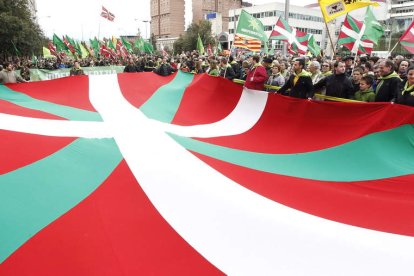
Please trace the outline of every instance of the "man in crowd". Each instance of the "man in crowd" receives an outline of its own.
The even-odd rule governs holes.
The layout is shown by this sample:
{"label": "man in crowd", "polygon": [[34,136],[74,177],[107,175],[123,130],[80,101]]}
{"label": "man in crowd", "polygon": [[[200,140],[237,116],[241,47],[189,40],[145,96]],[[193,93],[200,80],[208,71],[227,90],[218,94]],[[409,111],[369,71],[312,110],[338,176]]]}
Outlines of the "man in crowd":
{"label": "man in crowd", "polygon": [[3,69],[0,73],[0,83],[3,84],[9,83],[26,82],[24,79],[15,72],[13,66],[10,62],[6,62],[4,65],[4,71]]}
{"label": "man in crowd", "polygon": [[336,61],[334,64],[334,74],[331,75],[324,78],[314,85],[314,88],[316,91],[326,86],[326,95],[329,96],[343,98],[349,98],[353,93],[353,86],[351,80],[346,76],[345,71],[345,63],[341,61]]}
{"label": "man in crowd", "polygon": [[320,63],[317,61],[310,61],[308,68],[311,75],[312,83],[315,84],[324,77],[321,72],[320,69]]}
{"label": "man in crowd", "polygon": [[345,71],[346,77],[347,75],[350,79],[352,77],[353,65],[354,61],[354,57],[350,56],[346,56],[344,60],[345,64]]}
{"label": "man in crowd", "polygon": [[287,82],[279,89],[278,93],[285,94],[289,88],[290,90],[288,95],[292,97],[300,98],[304,98],[304,99],[313,97],[314,91],[310,74],[304,70],[305,65],[305,61],[303,58],[299,58],[294,61],[293,68],[293,74],[291,74]]}
{"label": "man in crowd", "polygon": [[250,68],[247,75],[245,83],[245,87],[251,89],[260,90],[264,90],[264,85],[268,78],[268,76],[265,67],[261,64],[260,63],[260,58],[258,55],[254,55],[256,56],[253,56],[253,61],[254,63]]}
{"label": "man in crowd", "polygon": [[80,66],[79,61],[75,61],[73,66],[70,71],[70,76],[81,75],[85,75],[83,70],[82,70]]}
{"label": "man in crowd", "polygon": [[407,79],[407,70],[410,66],[409,65],[409,61],[407,60],[402,60],[400,63],[400,64],[398,68],[398,72],[399,76],[401,79],[403,81]]}
{"label": "man in crowd", "polygon": [[391,60],[387,59],[388,60],[381,61],[379,65],[379,70],[380,76],[379,81],[377,84],[375,92],[376,92],[376,96],[375,101],[378,102],[388,102],[393,101],[396,99],[400,84],[401,84],[401,80],[398,74],[394,70],[394,64]]}
{"label": "man in crowd", "polygon": [[235,73],[233,69],[229,63],[228,65],[227,59],[224,57],[222,57],[220,63],[220,76],[223,77],[228,78],[226,79],[233,80],[235,77]]}
{"label": "man in crowd", "polygon": [[167,59],[164,57],[163,57],[159,66],[155,69],[154,68],[154,72],[162,76],[167,76],[171,74],[176,71],[168,62],[167,64]]}

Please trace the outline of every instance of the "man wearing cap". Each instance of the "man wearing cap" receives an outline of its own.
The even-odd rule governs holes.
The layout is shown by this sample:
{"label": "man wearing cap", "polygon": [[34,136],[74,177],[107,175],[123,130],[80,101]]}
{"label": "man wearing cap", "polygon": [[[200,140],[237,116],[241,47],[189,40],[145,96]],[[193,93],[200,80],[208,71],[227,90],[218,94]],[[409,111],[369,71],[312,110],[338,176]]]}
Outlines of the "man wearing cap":
{"label": "man wearing cap", "polygon": [[350,56],[346,56],[344,60],[345,64],[345,75],[350,78],[352,77],[353,66],[354,58],[355,57]]}

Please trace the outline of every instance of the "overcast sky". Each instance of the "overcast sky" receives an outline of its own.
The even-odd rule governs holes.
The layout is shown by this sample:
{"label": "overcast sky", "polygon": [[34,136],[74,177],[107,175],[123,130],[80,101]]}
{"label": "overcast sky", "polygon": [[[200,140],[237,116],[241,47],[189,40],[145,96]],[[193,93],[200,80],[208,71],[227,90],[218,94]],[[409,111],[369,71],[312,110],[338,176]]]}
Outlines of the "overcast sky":
{"label": "overcast sky", "polygon": [[[50,37],[55,33],[59,36],[68,35],[77,39],[82,39],[86,40],[94,36],[107,37],[111,35],[136,35],[138,27],[144,37],[149,37],[150,29],[149,23],[141,22],[145,20],[150,20],[150,0],[72,0],[68,1],[58,0],[37,0],[38,21],[46,36]],[[111,22],[105,19],[100,16],[101,6],[105,7],[116,16],[115,21]],[[303,6],[309,4],[318,2],[315,0],[290,0],[291,4]],[[261,4],[275,2],[269,0],[250,0],[249,2],[255,4]],[[283,0],[277,1],[285,3]]]}

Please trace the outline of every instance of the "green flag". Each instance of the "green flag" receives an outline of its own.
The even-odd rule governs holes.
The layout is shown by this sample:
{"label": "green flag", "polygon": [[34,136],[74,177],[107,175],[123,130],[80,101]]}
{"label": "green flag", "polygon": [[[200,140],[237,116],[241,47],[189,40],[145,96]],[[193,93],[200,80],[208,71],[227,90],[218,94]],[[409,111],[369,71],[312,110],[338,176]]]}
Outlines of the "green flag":
{"label": "green flag", "polygon": [[59,52],[63,52],[67,50],[69,50],[65,43],[55,34],[53,36],[53,43],[56,47],[56,51]]}
{"label": "green flag", "polygon": [[205,53],[203,43],[201,39],[199,34],[198,33],[197,45],[197,49],[200,55],[203,55]]}
{"label": "green flag", "polygon": [[319,56],[321,51],[320,47],[317,43],[314,37],[315,36],[311,34],[309,39],[308,42],[308,51],[309,51],[315,56]]}
{"label": "green flag", "polygon": [[81,50],[78,43],[76,42],[71,38],[67,35],[65,36],[68,42],[72,45],[79,56],[83,55],[82,54]]}
{"label": "green flag", "polygon": [[244,10],[242,10],[240,15],[238,24],[237,25],[236,34],[238,34],[261,40],[261,41],[265,42],[269,39],[268,38],[264,31],[264,27],[261,21],[255,18]]}
{"label": "green flag", "polygon": [[144,42],[144,49],[145,53],[147,53],[152,54],[154,51],[152,44],[148,42]]}
{"label": "green flag", "polygon": [[100,50],[99,43],[96,37],[92,40],[90,38],[90,44],[94,51],[96,57],[100,56],[99,55]]}
{"label": "green flag", "polygon": [[12,44],[16,53],[16,56],[20,56],[20,53],[15,44],[12,40],[11,42]]}
{"label": "green flag", "polygon": [[129,41],[128,41],[123,37],[121,37],[122,44],[123,44],[130,54],[131,52],[132,54],[132,47]]}
{"label": "green flag", "polygon": [[364,21],[365,25],[365,29],[364,34],[361,39],[366,39],[370,40],[375,44],[377,45],[378,41],[380,38],[384,33],[384,29],[382,25],[378,22],[373,13],[372,8],[373,7],[369,6],[368,5]]}
{"label": "green flag", "polygon": [[114,44],[113,43],[112,39],[108,39],[108,45],[107,46],[114,50],[115,52],[116,50],[116,48]]}
{"label": "green flag", "polygon": [[144,45],[145,43],[142,37],[141,37],[137,39],[136,38],[134,45],[140,52],[144,52],[145,50],[145,45]]}

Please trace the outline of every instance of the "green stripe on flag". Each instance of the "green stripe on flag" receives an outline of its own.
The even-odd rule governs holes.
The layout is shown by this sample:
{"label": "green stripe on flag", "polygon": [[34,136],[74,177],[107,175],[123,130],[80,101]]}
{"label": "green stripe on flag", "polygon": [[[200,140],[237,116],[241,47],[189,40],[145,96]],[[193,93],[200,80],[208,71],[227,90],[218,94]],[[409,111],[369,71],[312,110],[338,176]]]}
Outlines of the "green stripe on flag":
{"label": "green stripe on flag", "polygon": [[351,16],[347,16],[348,22],[353,31],[356,31],[354,32],[359,33],[360,30],[353,18]]}
{"label": "green stripe on flag", "polygon": [[9,173],[0,176],[0,264],[29,239],[48,225],[60,217],[82,201],[104,182],[122,160],[122,156],[113,139],[78,139],[68,146],[44,159]]}
{"label": "green stripe on flag", "polygon": [[338,40],[338,44],[340,45],[350,43],[354,43],[355,41],[355,39],[351,37],[345,37],[347,38],[342,38]]}
{"label": "green stripe on flag", "polygon": [[256,170],[295,177],[325,181],[336,181],[343,182],[373,180],[400,176],[414,173],[414,125],[405,125],[394,129],[371,134],[345,144],[331,148],[307,153],[283,154],[268,154],[243,151],[210,144],[192,139],[170,134],[173,139],[189,150],[227,162]]}
{"label": "green stripe on flag", "polygon": [[414,49],[414,43],[410,42],[402,41],[400,41],[401,44],[407,47],[413,47]]}
{"label": "green stripe on flag", "polygon": [[41,111],[71,120],[84,121],[102,121],[102,119],[98,113],[62,105],[56,104],[49,102],[35,99],[25,94],[18,92],[12,90],[6,86],[0,84],[0,99],[27,108]]}
{"label": "green stripe on flag", "polygon": [[192,81],[194,77],[194,74],[185,73],[178,71],[174,79],[169,83],[159,88],[150,99],[143,104],[140,109],[147,117],[167,123],[171,122],[175,115],[177,111],[183,96],[185,90]]}

